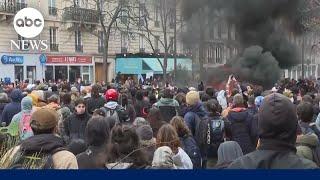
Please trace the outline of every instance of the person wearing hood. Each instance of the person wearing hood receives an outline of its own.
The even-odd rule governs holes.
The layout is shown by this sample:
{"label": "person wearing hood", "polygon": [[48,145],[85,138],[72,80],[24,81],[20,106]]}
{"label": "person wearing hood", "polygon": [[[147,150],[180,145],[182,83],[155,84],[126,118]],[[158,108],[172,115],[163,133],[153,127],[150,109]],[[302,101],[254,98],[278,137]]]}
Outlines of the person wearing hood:
{"label": "person wearing hood", "polygon": [[91,117],[86,111],[86,105],[85,101],[81,98],[80,98],[75,101],[75,111],[72,115],[68,117],[64,123],[65,140],[68,142],[69,142],[74,139],[85,139],[85,129],[89,120]]}
{"label": "person wearing hood", "polygon": [[[76,158],[73,154],[65,149],[65,144],[62,138],[56,135],[55,134],[57,126],[58,120],[58,114],[53,110],[45,108],[41,108],[32,114],[31,121],[30,125],[34,134],[34,136],[22,141],[19,145],[9,150],[2,158],[0,163],[6,168],[10,168],[18,165],[14,163],[20,161],[15,159],[17,157],[23,158],[27,161],[40,161],[35,158],[29,158],[36,156],[40,154],[48,155],[52,157],[47,159],[47,161],[38,163],[37,162],[31,163],[26,163],[20,164],[26,169],[78,169],[78,166]],[[23,156],[17,156],[19,152]]]}
{"label": "person wearing hood", "polygon": [[15,89],[10,93],[11,102],[4,107],[2,114],[2,122],[5,122],[7,127],[9,125],[14,115],[20,112],[21,110],[21,104],[20,102],[22,98],[22,94],[21,90],[17,89]]}
{"label": "person wearing hood", "polygon": [[5,93],[0,93],[0,122],[2,122],[2,113],[4,109],[4,108],[8,103],[8,95]]}
{"label": "person wearing hood", "polygon": [[154,154],[152,162],[152,169],[177,169],[177,168],[174,163],[173,158],[174,154],[171,149],[171,148],[167,146],[163,146],[158,148],[157,148]]}
{"label": "person wearing hood", "polygon": [[310,169],[317,168],[317,165],[312,161],[299,157],[296,153],[296,149],[295,145],[297,137],[296,134],[297,133],[298,121],[294,105],[288,98],[283,95],[274,92],[273,94],[266,96],[258,114],[259,118],[259,145],[255,151],[239,158],[232,163],[228,168],[233,169]]}
{"label": "person wearing hood", "polygon": [[105,164],[107,161],[107,143],[109,143],[110,131],[108,123],[105,121],[103,117],[96,117],[90,119],[87,125],[85,133],[86,137],[86,143],[89,147],[83,153],[76,155],[79,168],[80,169],[101,169],[105,168]]}
{"label": "person wearing hood", "polygon": [[226,126],[226,137],[231,140],[234,141],[238,142],[244,154],[247,154],[253,151],[254,151],[255,147],[252,135],[251,134],[251,130],[253,119],[253,117],[244,106],[244,102],[243,97],[241,94],[236,94],[233,98],[233,106],[226,118],[227,120],[225,124]]}
{"label": "person wearing hood", "polygon": [[21,112],[20,112],[13,117],[11,122],[8,127],[8,133],[12,136],[14,137],[19,135],[20,140],[24,140],[34,135],[32,131],[23,130],[23,128],[22,126],[24,122],[21,121],[29,121],[25,123],[28,123],[30,120],[29,116],[30,117],[31,117],[33,110],[32,100],[31,98],[27,96],[28,97],[24,97],[21,102]]}
{"label": "person wearing hood", "polygon": [[184,119],[186,123],[192,134],[193,135],[195,134],[196,122],[197,117],[199,117],[201,119],[207,117],[208,114],[207,113],[203,105],[200,100],[200,97],[199,92],[195,91],[190,91],[186,96],[186,101],[188,108],[187,106],[185,117],[184,115]]}
{"label": "person wearing hood", "polygon": [[158,102],[153,105],[158,108],[159,108],[162,115],[162,116],[166,122],[169,122],[173,117],[178,115],[179,109],[179,103],[174,99],[173,98],[173,94],[172,94],[170,89],[166,89],[163,91],[163,95],[161,98]]}
{"label": "person wearing hood", "polygon": [[218,159],[217,163],[215,167],[217,169],[225,169],[234,161],[238,158],[242,157],[243,155],[242,149],[238,143],[234,141],[228,141],[221,144],[218,149]]}
{"label": "person wearing hood", "polygon": [[149,164],[151,164],[153,159],[153,157],[156,147],[156,139],[154,138],[152,129],[150,125],[143,125],[138,127],[137,126],[136,131],[137,135],[139,136],[141,148],[143,148],[148,160]]}

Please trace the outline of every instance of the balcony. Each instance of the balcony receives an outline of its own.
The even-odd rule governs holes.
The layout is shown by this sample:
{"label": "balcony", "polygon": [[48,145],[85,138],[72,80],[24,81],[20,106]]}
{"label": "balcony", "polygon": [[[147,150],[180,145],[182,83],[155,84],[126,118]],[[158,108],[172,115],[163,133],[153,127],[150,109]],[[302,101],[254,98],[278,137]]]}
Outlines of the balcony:
{"label": "balcony", "polygon": [[0,13],[14,14],[18,11],[22,9],[27,7],[27,4],[23,3],[15,3],[15,1],[13,0],[3,0],[5,1],[0,1]]}
{"label": "balcony", "polygon": [[77,45],[76,43],[75,47],[75,51],[78,52],[83,52],[83,45]]}
{"label": "balcony", "polygon": [[63,11],[63,19],[66,21],[72,21],[87,24],[95,24],[99,23],[99,19],[98,12],[97,10],[88,9],[76,7],[65,7]]}
{"label": "balcony", "polygon": [[49,15],[53,16],[57,16],[57,8],[55,7],[49,7],[48,11],[49,9]]}
{"label": "balcony", "polygon": [[50,44],[50,50],[53,52],[58,52],[59,50],[59,45],[57,44]]}

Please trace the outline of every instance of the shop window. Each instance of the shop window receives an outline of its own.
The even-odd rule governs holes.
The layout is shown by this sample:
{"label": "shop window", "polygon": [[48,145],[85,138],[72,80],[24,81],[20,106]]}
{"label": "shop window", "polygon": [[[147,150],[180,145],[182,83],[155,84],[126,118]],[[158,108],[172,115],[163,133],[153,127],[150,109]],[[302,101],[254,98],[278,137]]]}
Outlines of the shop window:
{"label": "shop window", "polygon": [[54,73],[53,66],[46,66],[45,75],[45,79],[46,81],[53,80],[54,80]]}
{"label": "shop window", "polygon": [[36,79],[36,66],[27,66],[27,79],[29,79],[29,82],[34,82]]}
{"label": "shop window", "polygon": [[72,83],[76,82],[78,78],[81,78],[81,70],[80,66],[70,66],[69,73],[69,81]]}
{"label": "shop window", "polygon": [[55,80],[60,80],[58,79],[63,80],[67,80],[68,78],[68,67],[66,66],[55,66]]}
{"label": "shop window", "polygon": [[24,80],[24,71],[23,66],[15,66],[14,68],[15,80],[22,81]]}

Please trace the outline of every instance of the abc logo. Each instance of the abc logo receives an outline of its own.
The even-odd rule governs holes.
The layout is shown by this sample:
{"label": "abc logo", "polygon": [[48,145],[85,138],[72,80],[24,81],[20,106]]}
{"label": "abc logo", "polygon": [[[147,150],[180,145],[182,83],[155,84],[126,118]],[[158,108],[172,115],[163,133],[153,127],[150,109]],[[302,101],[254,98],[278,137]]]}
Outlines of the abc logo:
{"label": "abc logo", "polygon": [[39,35],[42,31],[44,27],[44,19],[41,13],[37,10],[33,8],[24,8],[17,13],[14,18],[14,28],[17,33],[21,36],[27,38],[33,38]]}

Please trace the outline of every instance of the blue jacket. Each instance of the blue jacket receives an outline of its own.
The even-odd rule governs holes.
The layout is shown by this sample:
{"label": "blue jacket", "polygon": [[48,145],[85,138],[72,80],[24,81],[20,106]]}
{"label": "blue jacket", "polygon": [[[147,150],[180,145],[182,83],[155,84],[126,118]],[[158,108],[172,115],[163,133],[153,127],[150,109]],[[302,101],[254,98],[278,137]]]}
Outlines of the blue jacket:
{"label": "blue jacket", "polygon": [[202,103],[198,103],[197,105],[191,106],[186,109],[186,114],[184,116],[184,120],[187,125],[194,136],[195,131],[196,121],[195,123],[196,117],[197,116],[201,117],[199,118],[204,118],[208,116],[208,114],[205,109]]}
{"label": "blue jacket", "polygon": [[21,104],[20,102],[22,98],[22,92],[20,90],[16,89],[11,92],[10,97],[12,101],[11,103],[7,104],[4,108],[3,112],[2,113],[2,122],[6,122],[7,127],[10,123],[14,115],[20,112],[21,110]]}

